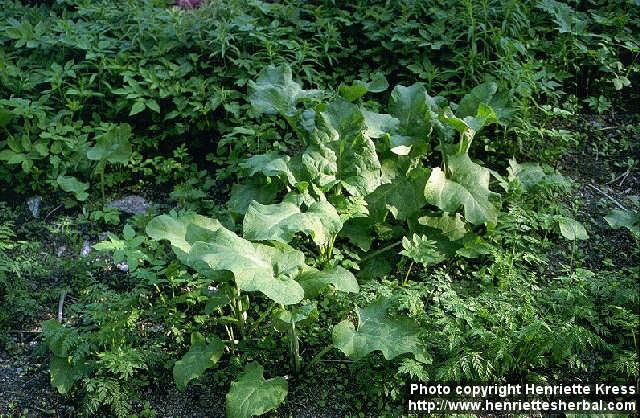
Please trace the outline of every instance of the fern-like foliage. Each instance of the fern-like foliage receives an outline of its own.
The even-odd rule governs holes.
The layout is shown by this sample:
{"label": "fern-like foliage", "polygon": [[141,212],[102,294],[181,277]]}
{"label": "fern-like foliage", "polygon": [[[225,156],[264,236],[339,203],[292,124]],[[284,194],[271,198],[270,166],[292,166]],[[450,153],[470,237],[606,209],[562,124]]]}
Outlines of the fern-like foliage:
{"label": "fern-like foliage", "polygon": [[16,237],[14,230],[14,226],[13,222],[7,221],[0,223],[0,254],[8,250],[13,249],[15,245],[14,241]]}

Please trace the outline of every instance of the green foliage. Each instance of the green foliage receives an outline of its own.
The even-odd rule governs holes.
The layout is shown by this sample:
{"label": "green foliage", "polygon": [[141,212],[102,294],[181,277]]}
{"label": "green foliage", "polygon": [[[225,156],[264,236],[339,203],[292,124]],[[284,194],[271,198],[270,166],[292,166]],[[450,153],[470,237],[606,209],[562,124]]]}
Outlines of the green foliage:
{"label": "green foliage", "polygon": [[126,263],[127,269],[131,271],[135,271],[141,262],[148,259],[147,255],[140,249],[141,244],[145,241],[145,237],[136,234],[135,230],[128,224],[123,227],[123,239],[121,240],[111,232],[106,233],[109,239],[93,245],[93,248],[99,251],[108,251],[113,253],[113,260],[115,264]]}
{"label": "green foliage", "polygon": [[173,377],[179,389],[184,390],[189,381],[202,375],[205,370],[214,366],[218,361],[224,352],[224,344],[219,338],[213,337],[211,342],[207,344],[206,340],[200,333],[194,333],[191,337],[191,346],[188,352],[180,360],[176,361],[173,370]]}
{"label": "green foliage", "polygon": [[75,177],[71,176],[57,176],[57,183],[59,184],[63,191],[75,194],[76,199],[80,201],[86,201],[89,195],[87,192],[89,185],[85,183],[78,181]]}
{"label": "green foliage", "polygon": [[402,243],[403,249],[400,253],[416,262],[421,263],[426,267],[430,265],[437,264],[445,259],[445,258],[442,254],[438,252],[436,242],[430,240],[425,236],[421,236],[414,234],[411,240],[404,236]]}
{"label": "green foliage", "polygon": [[617,209],[613,209],[605,218],[605,219],[612,228],[617,229],[621,227],[625,227],[636,237],[640,236],[640,214],[629,211],[625,211]]}
{"label": "green foliage", "polygon": [[579,222],[571,218],[565,217],[558,217],[558,223],[560,230],[561,235],[565,238],[571,241],[580,240],[588,240],[588,235],[583,225]]}
{"label": "green foliage", "polygon": [[[635,110],[639,69],[638,8],[628,1],[567,4],[553,0],[532,1],[354,2],[344,7],[322,0],[308,2],[206,1],[198,8],[183,11],[163,1],[5,3],[0,15],[0,187],[3,200],[19,202],[32,195],[44,196],[42,222],[20,209],[0,208],[0,330],[22,329],[52,316],[62,289],[70,292],[64,306],[64,322],[45,321],[42,339],[50,354],[51,385],[84,408],[76,414],[130,416],[141,409],[140,395],[172,375],[180,390],[199,377],[212,393],[224,393],[242,364],[248,365],[229,387],[227,415],[252,416],[277,409],[290,390],[284,378],[264,379],[261,363],[280,376],[287,351],[296,399],[309,382],[348,383],[353,390],[338,390],[350,406],[334,415],[402,415],[402,389],[407,379],[507,381],[517,379],[553,381],[565,375],[602,379],[637,378],[638,276],[637,243],[583,214],[568,181],[549,166],[574,171],[566,152],[616,159],[607,181],[615,189],[632,188],[638,171],[633,126],[618,143],[608,133],[617,116]],[[108,194],[145,193],[163,210],[177,203],[177,213],[129,216],[96,203],[93,178],[98,177],[103,205]],[[638,238],[636,203],[630,198],[605,218],[611,228],[626,228]],[[74,256],[106,230],[106,239],[93,245],[98,254]],[[620,250],[599,243],[611,234]],[[585,134],[575,132],[579,120],[586,122]],[[10,347],[15,338],[9,333],[0,342]],[[358,362],[336,363],[344,354]]]}
{"label": "green foliage", "polygon": [[252,362],[247,365],[237,381],[232,382],[230,391],[226,397],[226,408],[227,416],[232,417],[246,418],[263,414],[278,407],[284,400],[288,392],[288,386],[287,382],[284,378],[280,377],[273,378],[268,380],[263,378],[264,369],[258,362]]}
{"label": "green foliage", "polygon": [[278,241],[284,243],[289,243],[297,232],[308,234],[319,247],[325,247],[331,244],[342,227],[342,222],[335,209],[329,202],[313,202],[305,213],[301,213],[298,206],[285,202],[279,204],[263,205],[253,201],[248,208],[243,221],[243,236],[247,239],[255,241]]}
{"label": "green foliage", "polygon": [[274,114],[279,114],[290,117],[296,113],[296,105],[298,101],[307,98],[314,97],[318,92],[311,90],[303,90],[300,85],[292,80],[292,74],[290,66],[280,66],[280,67],[268,66],[255,81],[249,81],[249,99],[254,110],[259,113]]}
{"label": "green foliage", "polygon": [[131,127],[127,124],[123,124],[112,128],[103,134],[97,137],[95,146],[91,147],[87,150],[87,159],[103,162],[108,162],[116,164],[126,164],[131,156],[132,148],[129,139],[131,136]]}
{"label": "green foliage", "polygon": [[335,346],[348,356],[357,360],[376,350],[380,350],[386,359],[390,360],[403,353],[413,353],[416,360],[423,362],[430,362],[429,357],[418,336],[420,330],[413,321],[407,318],[389,318],[387,312],[392,303],[390,299],[381,299],[366,307],[357,309],[358,317],[358,325],[356,329],[351,321],[346,320],[336,325],[332,332],[333,339]]}

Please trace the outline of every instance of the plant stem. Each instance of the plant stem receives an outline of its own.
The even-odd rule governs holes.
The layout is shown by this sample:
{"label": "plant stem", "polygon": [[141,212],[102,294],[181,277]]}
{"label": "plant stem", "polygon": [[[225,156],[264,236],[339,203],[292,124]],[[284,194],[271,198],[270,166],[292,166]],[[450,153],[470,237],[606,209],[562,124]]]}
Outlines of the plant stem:
{"label": "plant stem", "polygon": [[361,263],[368,260],[391,249],[398,246],[402,244],[402,241],[399,241],[392,244],[386,246],[371,253],[365,257],[361,259]]}
{"label": "plant stem", "polygon": [[291,321],[289,329],[290,350],[291,358],[291,366],[293,371],[296,375],[300,373],[301,367],[301,358],[299,352],[299,343],[296,331],[295,322]]}
{"label": "plant stem", "polygon": [[243,313],[244,313],[243,304],[241,298],[241,293],[239,287],[236,287],[236,297],[233,305],[239,325],[240,334],[244,339],[245,335],[245,321]]}
{"label": "plant stem", "polygon": [[272,312],[275,306],[276,305],[272,305],[270,309],[267,310],[262,314],[260,316],[252,325],[247,331],[247,335],[251,335],[258,327]]}
{"label": "plant stem", "polygon": [[313,359],[306,365],[305,370],[310,370],[312,366],[313,366],[317,363],[330,351],[335,347],[333,345],[329,345],[323,349],[317,354],[313,357]]}
{"label": "plant stem", "polygon": [[408,282],[408,278],[411,272],[412,268],[414,264],[413,260],[410,264],[403,281],[402,286],[406,286],[407,282]]}
{"label": "plant stem", "polygon": [[101,190],[103,205],[107,204],[106,203],[105,193],[104,184],[104,168],[103,166],[100,172],[100,176]]}

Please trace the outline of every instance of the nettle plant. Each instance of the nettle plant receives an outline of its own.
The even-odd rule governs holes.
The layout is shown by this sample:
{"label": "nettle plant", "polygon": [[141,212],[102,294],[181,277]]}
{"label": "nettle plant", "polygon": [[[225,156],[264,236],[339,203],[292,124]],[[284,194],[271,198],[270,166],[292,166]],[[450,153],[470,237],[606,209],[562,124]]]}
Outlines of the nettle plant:
{"label": "nettle plant", "polygon": [[[505,181],[497,174],[473,161],[468,154],[475,135],[486,125],[497,122],[506,106],[496,98],[496,83],[489,82],[476,87],[455,106],[441,97],[430,97],[421,84],[393,88],[387,114],[367,110],[360,102],[365,93],[386,88],[386,81],[342,86],[338,97],[324,91],[305,90],[293,80],[289,67],[267,67],[254,82],[249,82],[249,99],[255,113],[282,116],[301,143],[304,151],[292,156],[270,153],[250,157],[241,163],[241,181],[233,186],[228,206],[231,213],[242,222],[241,234],[237,234],[217,220],[191,213],[158,215],[145,228],[151,239],[169,241],[179,261],[201,274],[211,284],[206,313],[229,316],[224,325],[225,337],[193,333],[190,350],[174,366],[174,377],[179,388],[184,389],[189,381],[200,376],[227,354],[233,356],[241,346],[237,343],[271,315],[277,328],[288,335],[291,373],[300,373],[303,366],[297,330],[302,322],[315,315],[318,297],[336,294],[326,290],[355,293],[359,291],[357,279],[346,267],[358,269],[357,263],[339,263],[337,246],[353,248],[363,265],[398,246],[407,261],[429,267],[453,257],[475,257],[487,251],[481,234],[497,225],[499,210],[497,204],[499,194],[489,190],[492,173],[504,187]],[[382,296],[370,305],[356,310],[357,325],[347,318],[332,329],[333,344],[315,355],[307,367],[335,347],[354,360],[379,350],[387,360],[411,353],[418,362],[430,362],[418,324],[412,319],[394,314],[394,298]],[[254,362],[248,365],[227,396],[227,415],[241,417],[261,414],[278,406],[287,395],[287,381],[283,378],[263,379],[263,367]],[[273,306],[254,320],[247,309],[254,293],[261,293]]]}

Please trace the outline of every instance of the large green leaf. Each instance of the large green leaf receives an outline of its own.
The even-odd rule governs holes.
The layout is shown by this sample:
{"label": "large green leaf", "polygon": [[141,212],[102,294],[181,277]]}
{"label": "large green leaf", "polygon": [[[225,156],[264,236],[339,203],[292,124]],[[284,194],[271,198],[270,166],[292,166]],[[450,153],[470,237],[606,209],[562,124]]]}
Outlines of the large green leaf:
{"label": "large green leaf", "polygon": [[71,365],[68,357],[59,357],[55,355],[51,357],[50,364],[50,377],[51,385],[57,389],[59,393],[64,394],[68,393],[78,379],[82,376],[83,372],[81,368]]}
{"label": "large green leaf", "polygon": [[288,244],[296,233],[301,232],[310,236],[318,246],[326,246],[342,227],[342,222],[334,207],[329,202],[316,202],[311,204],[307,212],[302,213],[297,205],[286,202],[269,205],[262,205],[256,202],[252,202],[248,209],[243,222],[243,236],[247,239],[254,241],[278,241]]}
{"label": "large green leaf", "polygon": [[456,115],[460,118],[472,117],[476,115],[481,104],[485,104],[495,111],[497,122],[504,125],[508,122],[514,110],[508,106],[506,95],[501,94],[497,94],[497,83],[490,81],[481,84],[475,87],[467,94],[462,98],[456,110]]}
{"label": "large green leaf", "polygon": [[204,229],[211,231],[215,231],[223,226],[215,219],[210,218],[195,214],[189,213],[179,217],[167,215],[161,215],[154,218],[146,225],[146,232],[148,236],[157,241],[166,240],[170,242],[175,252],[184,259],[191,249],[191,243],[187,241],[186,237],[188,225],[196,225]]}
{"label": "large green leaf", "polygon": [[340,95],[351,102],[358,100],[368,92],[378,93],[386,90],[389,86],[387,81],[383,74],[377,74],[374,75],[370,82],[364,82],[360,80],[356,80],[352,85],[340,85],[338,90]]}
{"label": "large green leaf", "polygon": [[261,415],[276,408],[283,402],[287,395],[288,391],[288,385],[286,380],[281,377],[277,377],[266,380],[263,375],[264,371],[263,367],[257,362],[252,362],[247,365],[236,381],[232,382],[230,390],[226,397],[226,413],[228,418],[248,418],[254,416]]}
{"label": "large green leaf", "polygon": [[215,366],[224,352],[224,343],[217,337],[210,338],[211,342],[207,343],[204,337],[198,333],[194,333],[191,337],[191,346],[189,351],[179,360],[175,362],[173,370],[173,376],[177,386],[180,390],[184,390],[190,380],[200,377],[207,369]]}
{"label": "large green leaf", "polygon": [[462,98],[456,110],[456,115],[461,118],[476,115],[479,105],[482,103],[489,105],[493,97],[497,91],[497,83],[493,82],[487,82],[477,86]]}
{"label": "large green leaf", "polygon": [[344,100],[337,100],[329,105],[325,111],[319,113],[316,129],[312,132],[310,145],[305,151],[302,158],[302,163],[313,180],[317,182],[320,187],[327,190],[337,185],[344,187],[351,195],[364,196],[373,191],[380,183],[380,165],[373,142],[364,133],[366,128],[363,114],[357,106]]}
{"label": "large green leaf", "polygon": [[468,116],[461,118],[455,115],[449,107],[445,108],[443,112],[438,118],[441,122],[453,128],[460,133],[460,141],[457,147],[459,153],[464,153],[468,152],[473,139],[478,131],[480,131],[484,126],[497,122],[497,117],[494,110],[484,103],[479,103],[475,116]]}
{"label": "large green leaf", "polygon": [[399,128],[401,133],[412,138],[419,138],[426,141],[431,130],[429,111],[428,95],[423,85],[419,82],[407,87],[399,85],[392,90],[389,106],[390,113],[399,120]]}
{"label": "large green leaf", "polygon": [[366,197],[368,207],[371,218],[377,222],[381,222],[385,219],[387,212],[391,212],[395,219],[404,220],[419,212],[426,202],[424,196],[424,190],[427,180],[427,173],[423,170],[415,170],[408,176],[398,176],[389,183],[380,185],[375,191]]}
{"label": "large green leaf", "polygon": [[253,201],[248,206],[243,222],[243,234],[244,238],[254,241],[277,241],[287,243],[291,240],[297,231],[292,228],[297,225],[291,220],[292,216],[300,214],[300,209],[297,205],[287,202],[282,202],[277,204],[263,205],[257,202]]}
{"label": "large green leaf", "polygon": [[346,238],[353,244],[357,246],[364,251],[368,251],[370,248],[374,238],[371,229],[373,225],[372,219],[368,217],[355,217],[346,222],[339,235],[342,237]]}
{"label": "large green leaf", "polygon": [[582,224],[574,219],[567,217],[558,217],[558,222],[560,230],[562,236],[568,240],[572,241],[579,240],[588,240],[588,235],[586,230]]}
{"label": "large green leaf", "polygon": [[278,67],[272,66],[266,67],[260,74],[255,82],[249,80],[249,99],[254,110],[259,113],[274,114],[280,114],[284,116],[293,116],[296,112],[296,103],[301,99],[318,96],[320,91],[314,90],[303,90],[300,85],[292,80],[292,75],[291,68],[285,64]]}
{"label": "large green leaf", "polygon": [[362,113],[365,123],[365,129],[364,134],[370,138],[379,138],[386,134],[390,134],[396,130],[399,124],[398,119],[388,114],[382,114],[362,109]]}
{"label": "large green leaf", "polygon": [[300,283],[304,290],[306,298],[314,298],[331,285],[335,290],[344,292],[359,293],[359,286],[355,277],[352,273],[342,267],[338,266],[327,270],[319,270],[311,268],[305,271],[298,276],[297,281]]}
{"label": "large green leaf", "polygon": [[519,163],[514,159],[509,159],[509,166],[508,170],[509,174],[508,178],[509,182],[517,181],[521,186],[523,191],[528,191],[532,189],[542,181],[546,176],[542,168],[536,163]]}
{"label": "large green leaf", "polygon": [[58,184],[59,184],[63,191],[74,194],[77,200],[82,201],[86,200],[89,197],[87,192],[89,185],[81,182],[72,176],[65,176],[59,175],[56,180]]}
{"label": "large green leaf", "polygon": [[610,226],[615,229],[622,227],[627,228],[632,234],[636,235],[640,235],[640,215],[638,212],[634,212],[626,210],[614,209],[604,218]]}
{"label": "large green leaf", "polygon": [[298,182],[290,168],[289,162],[290,158],[289,156],[282,156],[277,153],[270,153],[268,154],[255,155],[241,162],[239,166],[246,170],[250,176],[260,173],[268,177],[278,177],[289,184],[293,186]]}
{"label": "large green leaf", "polygon": [[386,359],[390,360],[401,354],[408,353],[413,353],[417,361],[428,362],[428,356],[418,336],[419,328],[415,322],[408,318],[392,318],[387,315],[387,311],[393,302],[389,299],[382,298],[367,307],[357,309],[358,319],[358,325],[357,330],[351,321],[345,320],[335,326],[332,333],[334,345],[349,357],[357,360],[362,358],[374,351],[380,350]]}
{"label": "large green leaf", "polygon": [[131,134],[131,127],[127,124],[120,124],[101,135],[97,137],[95,146],[87,149],[87,158],[91,160],[104,161],[115,163],[126,164],[130,159],[132,152],[132,147],[129,141]]}
{"label": "large green leaf", "polygon": [[280,308],[275,311],[273,315],[274,319],[275,319],[274,324],[277,329],[282,332],[288,332],[292,324],[295,325],[305,321],[310,318],[315,319],[318,315],[316,302],[314,301],[300,306],[296,306],[289,310]]}
{"label": "large green leaf", "polygon": [[425,197],[428,202],[449,213],[455,213],[460,206],[464,206],[464,216],[467,221],[475,225],[485,224],[496,225],[498,212],[489,199],[497,194],[489,190],[490,174],[489,170],[471,161],[467,153],[452,154],[447,157],[447,175],[439,168],[433,169],[425,188]]}
{"label": "large green leaf", "polygon": [[206,242],[202,241],[194,242],[189,253],[189,260],[196,265],[199,261],[213,270],[228,270],[234,274],[235,282],[242,291],[259,291],[276,302],[286,305],[297,303],[304,298],[303,288],[293,279],[304,265],[304,255],[299,251],[283,246],[278,248],[252,243],[221,227],[217,230],[210,233]]}
{"label": "large green leaf", "polygon": [[456,241],[464,236],[466,232],[465,224],[461,217],[458,213],[451,215],[445,212],[439,217],[431,217],[427,216],[418,218],[418,222],[422,225],[425,225],[429,227],[437,229],[442,232],[442,234],[452,241]]}
{"label": "large green leaf", "polygon": [[261,184],[250,182],[251,183],[235,184],[232,186],[229,200],[227,204],[231,212],[238,214],[245,214],[248,207],[252,201],[256,201],[260,203],[267,204],[273,202],[280,188],[277,182],[271,182],[267,184]]}

